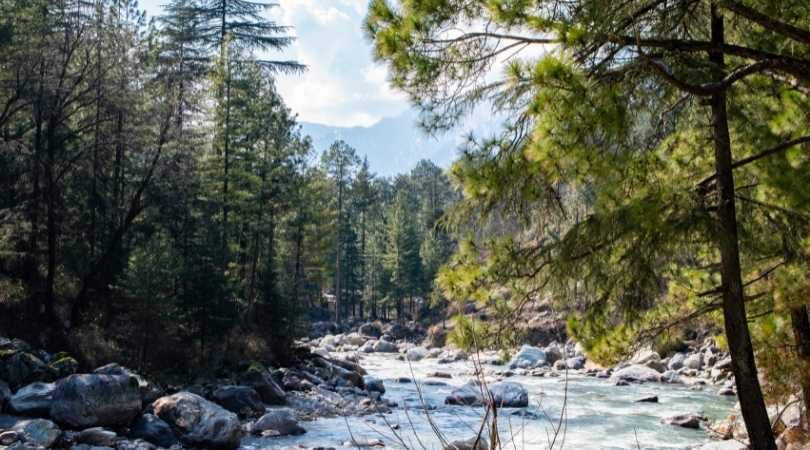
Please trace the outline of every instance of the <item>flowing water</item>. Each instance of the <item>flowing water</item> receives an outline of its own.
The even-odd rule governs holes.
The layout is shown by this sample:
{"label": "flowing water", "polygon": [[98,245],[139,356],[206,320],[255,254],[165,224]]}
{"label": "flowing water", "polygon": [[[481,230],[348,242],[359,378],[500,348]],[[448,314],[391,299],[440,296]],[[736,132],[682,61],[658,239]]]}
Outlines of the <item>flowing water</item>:
{"label": "flowing water", "polygon": [[[590,377],[579,374],[558,377],[513,376],[507,379],[523,384],[529,392],[529,408],[506,408],[499,410],[499,429],[504,449],[548,449],[563,410],[565,414],[554,447],[579,450],[598,449],[684,449],[709,441],[705,431],[681,428],[662,423],[661,418],[679,414],[701,414],[711,419],[724,418],[733,407],[737,399],[718,396],[716,387],[707,385],[703,391],[694,391],[683,385],[651,384],[616,386],[609,380]],[[399,360],[392,354],[362,355],[361,365],[373,376],[384,380],[386,389],[384,397],[398,403],[391,414],[341,418],[326,418],[300,423],[308,432],[300,436],[249,439],[244,442],[245,449],[282,448],[292,446],[340,448],[353,437],[356,442],[378,439],[384,442],[387,448],[412,449],[441,449],[441,441],[431,427],[428,415],[447,440],[466,439],[476,435],[483,412],[481,408],[444,405],[444,398],[455,388],[471,379],[472,362],[463,361],[439,365],[434,358],[411,363]],[[438,371],[452,374],[452,379],[430,378],[427,374]],[[637,403],[637,399],[652,395],[658,396],[660,403]],[[504,370],[503,366],[485,366],[485,370]],[[418,382],[404,383],[397,380],[403,376]],[[426,414],[423,404],[429,405]],[[398,429],[395,435],[391,425]]]}

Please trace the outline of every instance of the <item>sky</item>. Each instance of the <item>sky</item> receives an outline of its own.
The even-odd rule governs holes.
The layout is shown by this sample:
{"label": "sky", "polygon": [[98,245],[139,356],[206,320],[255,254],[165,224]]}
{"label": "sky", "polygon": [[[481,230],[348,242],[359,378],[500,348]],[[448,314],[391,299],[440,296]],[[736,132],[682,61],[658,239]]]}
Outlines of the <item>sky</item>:
{"label": "sky", "polygon": [[[294,26],[291,35],[296,37],[295,42],[283,53],[268,56],[274,59],[292,59],[309,66],[304,74],[278,76],[277,86],[287,105],[298,114],[298,120],[335,126],[370,126],[383,118],[399,115],[409,108],[406,96],[389,88],[387,81],[387,68],[373,61],[371,43],[361,30],[369,0],[276,0],[280,5],[267,15],[279,24]],[[140,4],[150,16],[160,15],[163,0],[141,0]]]}

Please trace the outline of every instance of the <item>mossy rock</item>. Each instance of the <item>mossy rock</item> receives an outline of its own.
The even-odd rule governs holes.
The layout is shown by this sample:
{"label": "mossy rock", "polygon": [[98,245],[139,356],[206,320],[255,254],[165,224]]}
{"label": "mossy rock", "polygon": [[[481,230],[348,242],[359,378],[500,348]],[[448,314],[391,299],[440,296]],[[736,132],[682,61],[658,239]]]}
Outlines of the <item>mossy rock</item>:
{"label": "mossy rock", "polygon": [[0,350],[0,360],[4,360],[9,358],[15,355],[18,351],[15,349],[4,349]]}
{"label": "mossy rock", "polygon": [[77,360],[72,357],[68,356],[63,356],[63,357],[56,359],[48,365],[56,373],[58,377],[65,377],[72,374],[77,373],[79,366]]}

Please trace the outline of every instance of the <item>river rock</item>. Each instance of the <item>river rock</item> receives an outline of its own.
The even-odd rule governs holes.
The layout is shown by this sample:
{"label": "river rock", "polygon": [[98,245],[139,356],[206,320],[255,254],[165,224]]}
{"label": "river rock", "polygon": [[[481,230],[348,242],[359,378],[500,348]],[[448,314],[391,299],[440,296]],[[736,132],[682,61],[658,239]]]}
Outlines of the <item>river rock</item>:
{"label": "river rock", "polygon": [[443,450],[489,450],[489,444],[486,438],[482,437],[474,437],[469,439],[452,441],[445,446]]}
{"label": "river rock", "polygon": [[9,344],[12,348],[0,351],[0,379],[4,380],[13,389],[17,389],[32,382],[53,380],[53,372],[40,358],[31,353],[17,349],[17,344]]}
{"label": "river rock", "polygon": [[646,366],[634,364],[635,365],[630,365],[614,371],[611,377],[614,381],[635,382],[641,383],[644,382],[661,382],[661,374],[656,370]]}
{"label": "river rock", "polygon": [[40,447],[47,448],[53,446],[62,434],[61,430],[52,421],[44,419],[33,419],[29,420],[21,420],[14,424],[11,430],[16,432],[22,441],[33,444]]}
{"label": "river rock", "polygon": [[137,419],[130,429],[129,437],[138,439],[142,439],[163,448],[168,448],[178,443],[178,439],[167,422],[152,414],[147,413]]}
{"label": "river rock", "polygon": [[243,417],[257,416],[264,413],[265,408],[258,393],[252,388],[247,386],[231,385],[219,386],[212,394],[212,400],[221,406]]}
{"label": "river rock", "polygon": [[650,396],[646,396],[638,399],[636,402],[643,403],[658,403],[659,401],[658,397],[654,395]]}
{"label": "river rock", "polygon": [[286,394],[284,391],[273,378],[269,371],[265,367],[257,363],[253,363],[239,376],[239,384],[253,388],[257,392],[264,403],[271,405],[282,405],[286,403]]}
{"label": "river rock", "polygon": [[723,441],[716,441],[710,442],[694,448],[694,450],[748,450],[748,445],[742,442],[735,440],[725,440]]}
{"label": "river rock", "polygon": [[115,432],[99,427],[93,427],[81,431],[76,438],[77,442],[94,446],[100,446],[113,447],[118,436]]}
{"label": "river rock", "polygon": [[93,370],[93,373],[97,374],[108,375],[127,376],[135,379],[136,380],[143,404],[149,404],[158,398],[164,395],[164,391],[160,387],[127,368],[115,363],[111,363]]}
{"label": "river rock", "polygon": [[715,363],[714,368],[714,369],[731,371],[732,369],[732,361],[731,357],[727,357],[722,359],[721,359]]}
{"label": "river rock", "polygon": [[407,329],[403,326],[398,323],[393,322],[385,325],[382,330],[382,335],[388,335],[395,339],[404,339],[407,335]]}
{"label": "river rock", "polygon": [[414,347],[406,350],[406,357],[408,361],[419,361],[423,359],[427,356],[427,350],[423,347]]}
{"label": "river rock", "polygon": [[580,370],[584,368],[586,362],[586,358],[582,356],[575,356],[567,359],[565,363],[567,368],[573,370]]}
{"label": "river rock", "polygon": [[685,414],[668,417],[662,420],[669,425],[682,427],[684,428],[699,429],[702,418],[698,416],[689,414]]}
{"label": "river rock", "polygon": [[377,341],[376,339],[372,339],[365,342],[358,350],[359,352],[364,353],[373,353],[374,351],[374,345],[375,345]]}
{"label": "river rock", "polygon": [[500,407],[524,407],[528,406],[528,393],[525,387],[515,382],[505,381],[492,384],[489,388],[494,400],[495,404]]}
{"label": "river rock", "polygon": [[59,357],[50,362],[48,365],[57,378],[63,378],[78,372],[79,365],[76,359],[67,355],[59,355]]}
{"label": "river rock", "polygon": [[451,405],[472,406],[479,406],[483,405],[481,385],[476,381],[470,381],[460,387],[453,390],[445,399],[445,404]]}
{"label": "river rock", "polygon": [[368,322],[361,325],[358,329],[359,334],[363,336],[374,338],[379,338],[382,334],[381,329],[375,324],[371,322]]}
{"label": "river rock", "polygon": [[238,447],[241,437],[241,426],[237,415],[197,395],[187,392],[180,392],[173,395],[160,398],[153,403],[155,415],[168,423],[179,436],[181,441],[188,446],[224,449],[234,449]]}
{"label": "river rock", "polygon": [[684,367],[688,369],[700,370],[703,366],[703,355],[700,353],[697,353],[690,355],[685,359],[684,363]]}
{"label": "river rock", "polygon": [[61,380],[57,383],[50,412],[52,418],[57,422],[68,425],[74,428],[83,428],[99,426],[127,426],[141,413],[142,401],[137,379],[128,375],[75,374]]}
{"label": "river rock", "polygon": [[547,365],[548,363],[546,352],[537,347],[527,345],[523,345],[510,361],[508,366],[513,369],[519,368],[524,369],[531,369]]}
{"label": "river rock", "polygon": [[362,346],[368,339],[368,338],[364,336],[357,333],[352,333],[347,335],[344,339],[344,344],[347,344],[358,347]]}
{"label": "river rock", "polygon": [[656,352],[650,349],[641,349],[634,354],[630,361],[631,364],[642,365],[647,365],[650,361],[658,362],[662,361],[660,355]]}
{"label": "river rock", "polygon": [[383,395],[386,391],[383,380],[367,375],[363,377],[364,383],[367,391],[372,392],[377,392]]}
{"label": "river rock", "polygon": [[12,395],[8,402],[8,409],[13,413],[30,416],[36,416],[47,417],[50,412],[56,385],[52,383],[35,382],[19,389],[16,393]]}
{"label": "river rock", "polygon": [[255,422],[251,428],[251,432],[256,435],[271,436],[300,435],[307,431],[299,425],[292,410],[287,408],[281,408],[269,411]]}
{"label": "river rock", "polygon": [[686,353],[678,352],[673,355],[668,361],[667,368],[674,371],[682,368],[687,357]]}
{"label": "river rock", "polygon": [[7,431],[0,432],[0,445],[7,446],[12,444],[17,441],[21,439],[20,435],[17,431],[9,430]]}
{"label": "river rock", "polygon": [[398,352],[398,348],[394,343],[383,340],[378,340],[373,347],[374,352],[387,353],[393,353]]}

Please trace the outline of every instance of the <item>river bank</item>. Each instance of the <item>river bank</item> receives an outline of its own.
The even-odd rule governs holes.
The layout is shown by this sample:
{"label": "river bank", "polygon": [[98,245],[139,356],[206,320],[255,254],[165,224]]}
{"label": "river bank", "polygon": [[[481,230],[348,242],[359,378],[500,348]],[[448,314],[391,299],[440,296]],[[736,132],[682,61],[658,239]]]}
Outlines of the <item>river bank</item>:
{"label": "river bank", "polygon": [[[543,347],[522,346],[505,362],[499,353],[487,351],[472,355],[447,347],[436,347],[420,328],[366,323],[353,332],[328,334],[300,341],[302,358],[292,367],[268,369],[254,362],[227,376],[180,386],[161,386],[113,363],[86,374],[76,374],[77,364],[67,355],[49,355],[20,341],[0,340],[0,405],[0,449],[70,448],[79,450],[181,448],[242,448],[246,450],[292,448],[436,448],[477,435],[487,397],[481,394],[490,390],[500,408],[498,425],[503,443],[513,441],[521,448],[556,448],[599,449],[680,449],[700,447],[730,450],[743,447],[734,440],[713,442],[712,437],[744,439],[740,427],[723,420],[733,413],[736,401],[726,355],[709,340],[688,351],[662,357],[650,350],[640,351],[631,359],[612,368],[597,367],[575,343],[551,343]],[[475,382],[486,384],[486,391]]]}

